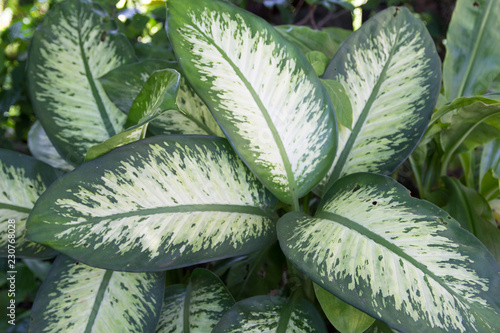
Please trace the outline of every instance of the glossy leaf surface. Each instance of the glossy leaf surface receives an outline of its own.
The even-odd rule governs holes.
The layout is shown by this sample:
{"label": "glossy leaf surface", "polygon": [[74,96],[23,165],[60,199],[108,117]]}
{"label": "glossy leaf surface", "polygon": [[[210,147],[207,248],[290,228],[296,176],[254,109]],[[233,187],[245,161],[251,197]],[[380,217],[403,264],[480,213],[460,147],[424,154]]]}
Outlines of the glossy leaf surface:
{"label": "glossy leaf surface", "polygon": [[203,269],[195,269],[192,274],[188,285],[174,285],[166,288],[162,312],[156,333],[180,333],[189,332],[210,333],[221,318],[235,303],[233,298],[219,278],[210,271]]}
{"label": "glossy leaf surface", "polygon": [[409,191],[389,177],[365,173],[360,173],[347,176],[336,182],[324,198],[314,217],[295,212],[286,214],[278,223],[278,237],[285,255],[314,282],[341,299],[375,318],[381,319],[394,328],[402,331],[465,332],[490,332],[500,325],[500,281],[499,270],[495,260],[475,237],[460,227],[458,223],[444,211],[428,202],[410,197]]}
{"label": "glossy leaf surface", "polygon": [[[29,241],[25,238],[26,230],[26,221],[38,197],[62,174],[50,166],[31,157],[11,151],[0,149],[0,256],[5,257],[9,254],[19,257],[48,258],[55,256],[57,252],[44,246]],[[15,234],[15,243],[9,242],[9,234]],[[8,222],[14,220],[14,224]],[[14,252],[8,250],[14,248]]]}
{"label": "glossy leaf surface", "polygon": [[180,136],[157,136],[118,148],[99,158],[86,163],[56,183],[38,201],[28,223],[30,239],[49,245],[78,260],[98,267],[134,271],[156,271],[191,265],[220,258],[242,255],[266,247],[275,240],[274,207],[277,201],[258,181],[232,150],[225,139],[217,138]]}
{"label": "glossy leaf surface", "polygon": [[229,140],[240,156],[271,192],[284,202],[291,203],[307,193],[323,177],[331,163],[336,146],[335,119],[328,96],[310,65],[301,53],[281,36],[265,21],[226,2],[201,0],[168,0],[168,28],[169,36],[183,72],[195,90],[206,103]]}
{"label": "glossy leaf surface", "polygon": [[443,65],[443,79],[445,94],[448,100],[463,96],[471,96],[484,94],[490,84],[500,73],[500,50],[498,46],[500,42],[500,22],[498,18],[500,14],[500,2],[496,0],[458,0],[455,7],[446,38],[446,55]]}
{"label": "glossy leaf surface", "polygon": [[298,299],[292,298],[287,301],[281,297],[271,296],[256,296],[236,303],[222,318],[219,323],[214,327],[213,333],[231,332],[262,333],[260,332],[279,333],[283,332],[292,333],[311,333],[322,332],[326,333],[326,329],[320,315],[312,304],[302,299]]}
{"label": "glossy leaf surface", "polygon": [[[339,145],[334,162],[322,186],[326,185],[325,193],[335,180],[348,173],[369,172],[389,174],[406,159],[421,138],[432,113],[438,97],[441,79],[440,70],[440,62],[433,41],[422,22],[403,7],[391,7],[378,14],[365,23],[345,41],[330,63],[323,77],[340,82],[348,94],[352,107],[352,131],[344,126],[339,126]],[[411,58],[411,67],[407,60]]]}
{"label": "glossy leaf surface", "polygon": [[105,270],[91,267],[75,261],[61,254],[54,263],[45,281],[39,291],[32,310],[30,326],[30,332],[108,332],[112,333],[131,332],[154,332],[160,314],[164,287],[164,273],[133,273]]}
{"label": "glossy leaf surface", "polygon": [[46,15],[34,34],[30,47],[27,75],[31,98],[35,112],[51,140],[66,160],[74,164],[82,163],[89,147],[104,141],[122,130],[125,123],[126,117],[107,97],[97,79],[111,70],[122,65],[136,60],[132,48],[125,37],[115,32],[113,24],[99,5],[85,0],[70,0],[57,5]]}

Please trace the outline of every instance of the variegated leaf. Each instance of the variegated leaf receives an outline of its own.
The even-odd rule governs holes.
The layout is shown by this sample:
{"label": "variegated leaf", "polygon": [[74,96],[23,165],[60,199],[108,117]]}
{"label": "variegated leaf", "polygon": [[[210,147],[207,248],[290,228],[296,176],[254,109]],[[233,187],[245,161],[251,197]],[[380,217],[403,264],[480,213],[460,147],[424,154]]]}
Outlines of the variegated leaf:
{"label": "variegated leaf", "polygon": [[499,0],[457,0],[446,38],[446,55],[443,65],[443,78],[444,92],[448,100],[452,100],[458,97],[480,95],[485,93],[492,82],[500,73],[500,49],[498,45],[500,41],[500,4]]}
{"label": "variegated leaf", "polygon": [[311,217],[301,213],[288,213],[278,223],[278,236],[283,251],[292,262],[316,283],[341,299],[373,317],[383,320],[393,328],[403,331],[428,332],[491,332],[500,327],[500,281],[499,270],[494,258],[478,240],[464,229],[444,211],[428,202],[410,197],[409,191],[389,177],[365,173],[359,173],[347,176],[337,181],[324,198],[315,216]]}
{"label": "variegated leaf", "polygon": [[310,65],[301,53],[263,20],[224,1],[192,0],[168,0],[168,28],[169,36],[183,72],[195,90],[206,103],[233,146],[245,162],[266,186],[282,201],[298,205],[298,198],[305,194],[322,179],[332,161],[336,143],[336,123],[329,98]]}
{"label": "variegated leaf", "polygon": [[33,305],[29,332],[107,332],[111,333],[134,332],[154,332],[161,311],[165,273],[135,273],[112,271],[91,267],[75,261],[61,254],[56,260],[40,289]]}
{"label": "variegated leaf", "polygon": [[191,265],[219,258],[241,255],[263,248],[275,240],[274,208],[276,201],[239,159],[225,139],[212,137],[180,136],[157,136],[118,148],[99,158],[86,163],[53,185],[38,201],[28,221],[30,239],[49,245],[74,258],[98,267],[131,271],[156,271]]}
{"label": "variegated leaf", "polygon": [[188,285],[176,285],[170,286],[165,289],[165,296],[161,315],[156,332],[159,333],[180,333],[187,332],[208,333],[212,332],[213,327],[217,324],[226,311],[230,309],[235,303],[235,301],[222,282],[215,274],[207,270],[198,268],[193,271]]}
{"label": "variegated leaf", "polygon": [[[22,258],[49,258],[55,256],[57,252],[44,246],[29,241],[25,238],[26,230],[26,221],[31,210],[40,195],[46,190],[48,186],[62,174],[50,166],[31,157],[11,151],[0,149],[0,256],[5,257],[9,254]],[[14,243],[8,235],[15,235],[15,241]],[[13,248],[15,252],[8,250]]]}
{"label": "variegated leaf", "polygon": [[[150,124],[149,130],[156,135],[165,134],[188,134],[215,135],[221,137],[225,137],[206,105],[192,89],[183,77],[181,79],[176,101],[178,109],[168,110],[157,119]],[[156,70],[168,68],[178,69],[177,64],[172,62],[153,60],[148,60],[137,63],[120,67],[110,72],[99,79],[111,100],[124,112],[128,113],[134,100],[149,77]]]}
{"label": "variegated leaf", "polygon": [[51,140],[65,159],[74,164],[83,162],[85,154],[90,146],[103,142],[123,129],[127,117],[109,100],[97,78],[119,66],[134,61],[133,50],[125,37],[114,32],[113,24],[100,6],[87,0],[69,0],[54,7],[45,17],[34,34],[30,47],[28,66],[29,91],[35,112]]}
{"label": "variegated leaf", "polygon": [[287,301],[281,297],[271,296],[256,296],[239,302],[234,305],[222,318],[212,331],[214,333],[236,332],[255,333],[267,332],[272,333],[284,332],[291,333],[313,333],[326,332],[323,320],[313,305],[304,300],[293,297]]}
{"label": "variegated leaf", "polygon": [[86,155],[85,161],[91,160],[108,152],[117,147],[145,138],[147,129],[150,122],[159,117],[165,110],[177,108],[176,101],[179,85],[180,75],[177,71],[170,69],[163,69],[153,72],[149,77],[134,101],[128,114],[126,126],[129,128],[102,143],[90,148]]}
{"label": "variegated leaf", "polygon": [[28,146],[32,155],[36,158],[56,168],[60,169],[64,171],[70,171],[74,169],[74,166],[73,166],[64,160],[51,142],[41,124],[38,120],[33,124],[28,134]]}
{"label": "variegated leaf", "polygon": [[422,22],[403,7],[391,7],[378,14],[365,23],[345,41],[330,63],[323,78],[336,80],[344,86],[351,102],[353,115],[352,130],[344,126],[339,126],[339,145],[335,160],[321,186],[325,188],[323,194],[338,179],[346,174],[365,171],[386,174],[392,173],[407,157],[415,147],[424,132],[437,100],[441,83],[440,59],[436,52],[434,43]]}
{"label": "variegated leaf", "polygon": [[161,115],[160,117],[151,123],[150,129],[155,135],[166,134],[189,134],[212,135],[221,137],[225,137],[220,127],[215,120],[207,106],[190,86],[186,80],[182,77],[177,98],[177,103],[179,110],[170,110]]}

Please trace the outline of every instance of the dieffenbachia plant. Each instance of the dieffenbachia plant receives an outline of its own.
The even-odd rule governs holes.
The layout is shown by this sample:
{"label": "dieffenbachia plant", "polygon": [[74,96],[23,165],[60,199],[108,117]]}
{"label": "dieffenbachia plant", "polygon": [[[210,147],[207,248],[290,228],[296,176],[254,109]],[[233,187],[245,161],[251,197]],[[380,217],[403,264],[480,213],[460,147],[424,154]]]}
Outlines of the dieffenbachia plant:
{"label": "dieffenbachia plant", "polygon": [[[487,143],[497,125],[499,105],[493,96],[464,99],[446,104],[433,114],[441,86],[441,62],[425,26],[405,8],[392,7],[380,12],[352,34],[333,30],[317,34],[307,28],[273,27],[258,17],[222,0],[168,0],[166,27],[177,61],[153,60],[137,61],[127,40],[113,30],[112,22],[99,6],[86,0],[69,0],[53,7],[35,34],[28,58],[29,87],[39,124],[33,128],[30,139],[34,156],[69,171],[61,156],[77,168],[66,174],[34,159],[7,152],[0,152],[2,224],[9,218],[19,220],[16,240],[28,257],[50,257],[59,254],[41,288],[32,310],[31,331],[51,332],[70,329],[86,332],[326,332],[325,317],[341,332],[381,331],[422,332],[492,332],[500,327],[500,275],[494,255],[498,256],[496,225],[490,223],[489,201],[499,199],[497,142]],[[448,166],[458,153],[464,162],[472,159],[463,152],[482,145],[479,191],[465,189],[458,179],[442,178],[445,203],[428,194],[445,209],[411,196],[403,186],[390,177],[426,135],[422,145],[435,145],[443,153],[431,161]],[[498,7],[491,1],[478,1],[481,12],[473,15],[480,30],[491,24]],[[473,53],[464,87],[471,87],[481,52]],[[435,165],[424,160],[413,169],[422,172]],[[484,31],[476,49],[495,32]],[[431,148],[421,146],[417,152],[422,155]]]}

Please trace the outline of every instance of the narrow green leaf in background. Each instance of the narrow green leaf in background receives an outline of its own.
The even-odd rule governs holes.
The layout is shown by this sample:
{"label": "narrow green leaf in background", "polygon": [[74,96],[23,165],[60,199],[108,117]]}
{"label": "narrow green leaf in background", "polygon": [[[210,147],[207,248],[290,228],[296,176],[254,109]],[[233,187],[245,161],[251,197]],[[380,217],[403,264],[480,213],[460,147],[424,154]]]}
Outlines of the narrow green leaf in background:
{"label": "narrow green leaf in background", "polygon": [[443,66],[443,81],[445,96],[450,101],[458,97],[480,95],[487,91],[490,84],[500,73],[500,29],[500,2],[496,0],[458,0],[455,7],[446,38],[446,54]]}
{"label": "narrow green leaf in background", "polygon": [[36,115],[51,140],[63,157],[72,164],[81,164],[87,151],[91,146],[102,142],[123,130],[126,117],[107,97],[97,79],[111,70],[124,64],[133,62],[135,58],[132,47],[124,36],[116,33],[113,24],[99,5],[85,0],[70,0],[54,6],[45,17],[35,32],[31,41],[27,71],[28,83],[31,98]]}
{"label": "narrow green leaf in background", "polygon": [[53,167],[60,169],[64,171],[70,171],[74,169],[74,167],[63,159],[50,140],[47,135],[40,122],[37,120],[33,125],[30,130],[28,134],[28,146],[31,153],[35,158],[52,166]]}
{"label": "narrow green leaf in background", "polygon": [[428,202],[410,197],[408,190],[389,177],[366,173],[356,173],[338,180],[325,196],[314,218],[299,212],[288,213],[278,221],[278,238],[286,257],[316,283],[349,304],[401,331],[464,332],[491,332],[500,326],[500,282],[499,269],[495,260],[480,241],[464,229],[444,211]]}
{"label": "narrow green leaf in background", "polygon": [[155,332],[162,305],[165,273],[134,273],[104,270],[88,266],[73,260],[61,254],[55,261],[46,279],[40,289],[33,305],[29,332],[107,332],[111,333],[136,332]]}
{"label": "narrow green leaf in background", "polygon": [[313,305],[303,299],[299,299],[292,297],[288,301],[283,298],[274,296],[256,296],[237,303],[226,313],[212,331],[214,333],[227,333],[232,332],[259,333],[264,332],[275,333],[327,333],[322,318]]}
{"label": "narrow green leaf in background", "polygon": [[334,27],[325,28],[321,30],[314,30],[305,26],[284,25],[280,26],[276,26],[275,29],[285,38],[294,45],[304,54],[313,51],[319,51],[326,55],[330,60],[337,51],[340,45],[352,32],[352,31]]}
{"label": "narrow green leaf in background", "polygon": [[314,284],[314,288],[316,296],[324,312],[328,319],[337,330],[342,333],[361,333],[366,330],[374,323],[375,319],[346,303],[316,284]]}
{"label": "narrow green leaf in background", "polygon": [[353,120],[352,107],[349,98],[345,89],[341,83],[333,80],[326,80],[322,79],[321,81],[328,93],[335,110],[337,116],[337,120],[339,124],[345,127],[350,130],[352,130],[352,124]]}
{"label": "narrow green leaf in background", "polygon": [[336,145],[336,125],[334,113],[328,95],[310,65],[300,51],[287,41],[266,22],[260,18],[224,1],[192,0],[168,0],[168,33],[182,71],[195,90],[206,103],[236,151],[262,182],[282,201],[293,204],[298,210],[298,199],[311,190],[324,176],[332,161]]}
{"label": "narrow green leaf in background", "polygon": [[156,333],[164,333],[205,332],[210,333],[214,327],[222,317],[235,303],[233,298],[220,279],[213,273],[207,270],[198,268],[193,271],[187,286],[183,285],[178,285],[168,286],[165,290],[165,294],[162,311]]}
{"label": "narrow green leaf in background", "polygon": [[316,75],[321,76],[324,72],[325,71],[330,59],[323,54],[322,52],[318,51],[311,51],[305,54],[306,58],[309,62],[313,68],[316,74]]}
{"label": "narrow green leaf in background", "polygon": [[[156,135],[165,134],[191,134],[212,135],[223,137],[224,135],[205,104],[189,85],[184,78],[181,78],[178,92],[176,102],[178,110],[168,110],[150,124],[148,129]],[[148,78],[154,71],[167,68],[178,69],[177,63],[157,60],[148,60],[138,63],[122,66],[110,72],[100,79],[100,81],[109,97],[123,112],[128,113],[131,107],[133,102],[143,87]]]}
{"label": "narrow green leaf in background", "polygon": [[128,114],[126,125],[128,128],[124,131],[114,136],[102,143],[90,148],[86,155],[85,161],[94,159],[116,148],[132,142],[137,141],[146,137],[146,133],[149,123],[160,116],[165,110],[177,108],[176,101],[180,80],[180,75],[177,71],[170,69],[163,69],[153,72],[144,85],[143,89],[139,93],[133,103]]}
{"label": "narrow green leaf in background", "polygon": [[[5,257],[9,254],[19,258],[50,258],[56,255],[57,252],[44,246],[29,241],[25,238],[26,230],[26,221],[31,210],[38,198],[62,173],[48,165],[31,157],[7,150],[0,149],[0,256]],[[15,234],[15,243],[9,242],[9,234]],[[8,244],[15,249],[14,253],[9,250]],[[14,223],[9,223],[9,219],[15,221]]]}
{"label": "narrow green leaf in background", "polygon": [[445,171],[454,155],[471,150],[478,146],[489,142],[496,138],[500,138],[500,104],[486,104],[482,102],[476,102],[468,106],[465,106],[452,116],[449,126],[440,132],[440,141],[444,154],[442,155],[443,165],[441,174],[446,175]]}
{"label": "narrow green leaf in background", "polygon": [[481,156],[479,174],[479,192],[488,200],[500,197],[500,139],[496,139],[483,146],[483,150]]}
{"label": "narrow green leaf in background", "polygon": [[52,186],[38,201],[28,221],[30,239],[50,246],[78,260],[97,267],[131,271],[157,271],[192,265],[221,258],[242,255],[261,249],[271,244],[276,239],[274,207],[277,201],[262,185],[238,157],[225,139],[205,136],[156,136],[115,149],[101,157],[84,164]]}
{"label": "narrow green leaf in background", "polygon": [[446,206],[443,207],[448,213],[460,223],[462,227],[476,236],[486,247],[495,258],[500,266],[500,229],[497,228],[494,216],[487,201],[476,191],[463,185],[458,179],[449,177],[443,177],[444,184],[449,196]]}
{"label": "narrow green leaf in background", "polygon": [[[345,41],[330,63],[322,78],[341,82],[347,93],[352,106],[353,122],[352,130],[343,126],[339,126],[339,145],[334,163],[320,187],[326,186],[323,193],[338,179],[345,174],[365,171],[386,174],[392,173],[407,157],[413,150],[424,132],[438,98],[441,80],[440,59],[436,52],[434,43],[423,23],[419,20],[404,7],[391,7],[381,12],[366,22]],[[412,59],[410,66],[408,59]]]}

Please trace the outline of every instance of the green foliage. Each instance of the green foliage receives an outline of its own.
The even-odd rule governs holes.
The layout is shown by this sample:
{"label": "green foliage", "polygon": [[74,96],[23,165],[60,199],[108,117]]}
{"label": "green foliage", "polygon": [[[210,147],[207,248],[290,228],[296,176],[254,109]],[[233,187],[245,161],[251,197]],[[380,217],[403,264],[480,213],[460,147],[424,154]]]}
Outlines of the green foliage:
{"label": "green foliage", "polygon": [[[443,66],[427,26],[405,7],[385,8],[361,25],[361,11],[378,8],[378,1],[234,1],[238,6],[222,0],[174,0],[149,2],[67,0],[56,4],[36,2],[26,7],[9,1],[13,24],[2,28],[1,80],[2,134],[10,138],[3,147],[27,138],[32,157],[0,149],[0,238],[2,261],[2,291],[8,291],[7,270],[17,269],[16,327],[4,325],[1,329],[52,332],[64,330],[110,332],[385,332],[492,332],[500,329],[500,229],[500,122],[498,42],[500,8],[494,0],[458,1],[447,36]],[[312,27],[322,26],[336,14],[353,10],[355,32],[334,27],[318,30],[292,24],[305,10]],[[268,12],[275,9],[281,26],[274,26],[245,10],[258,3]],[[13,258],[7,246],[15,241],[17,258]],[[12,297],[5,293],[0,301],[6,307]],[[329,9],[321,18],[315,8]]]}

